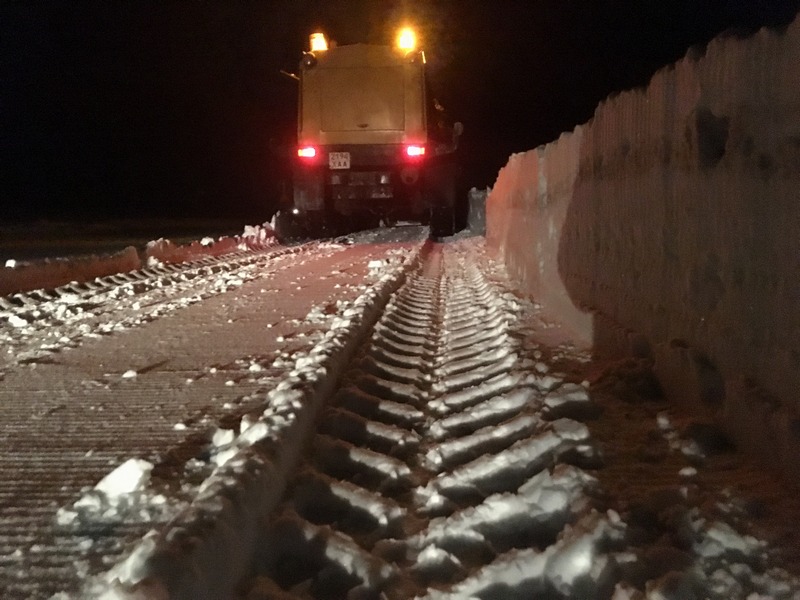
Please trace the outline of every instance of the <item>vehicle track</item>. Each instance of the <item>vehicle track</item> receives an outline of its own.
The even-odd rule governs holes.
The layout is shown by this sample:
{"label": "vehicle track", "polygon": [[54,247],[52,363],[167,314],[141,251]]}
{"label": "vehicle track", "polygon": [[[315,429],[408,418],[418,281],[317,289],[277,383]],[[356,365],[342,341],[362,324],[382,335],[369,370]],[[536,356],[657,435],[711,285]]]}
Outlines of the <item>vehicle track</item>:
{"label": "vehicle track", "polygon": [[[550,580],[542,567],[518,576],[533,563],[564,560],[576,553],[593,556],[597,546],[610,543],[618,533],[613,523],[587,509],[585,493],[596,482],[582,467],[598,465],[585,425],[567,418],[549,420],[542,416],[546,395],[557,383],[535,371],[533,363],[514,349],[512,309],[497,288],[466,254],[438,247],[391,300],[370,339],[343,378],[343,384],[323,412],[310,452],[269,525],[252,573],[239,589],[245,598],[349,598],[470,597],[530,597],[531,593],[550,593],[557,597],[591,589],[599,579],[587,573],[588,565],[576,570],[572,581]],[[563,535],[580,518],[579,535]]]}
{"label": "vehicle track", "polygon": [[[36,361],[50,353],[77,346],[82,338],[106,335],[121,329],[129,328],[239,286],[246,282],[263,276],[265,268],[269,266],[271,272],[280,270],[280,261],[294,260],[312,250],[318,251],[318,244],[242,251],[175,264],[161,264],[130,272],[111,275],[82,283],[72,283],[50,290],[36,290],[0,298],[0,318],[15,326],[7,333],[0,332],[0,343],[7,350],[0,358],[0,368]],[[126,308],[134,308],[135,317],[109,318],[121,314]]]}

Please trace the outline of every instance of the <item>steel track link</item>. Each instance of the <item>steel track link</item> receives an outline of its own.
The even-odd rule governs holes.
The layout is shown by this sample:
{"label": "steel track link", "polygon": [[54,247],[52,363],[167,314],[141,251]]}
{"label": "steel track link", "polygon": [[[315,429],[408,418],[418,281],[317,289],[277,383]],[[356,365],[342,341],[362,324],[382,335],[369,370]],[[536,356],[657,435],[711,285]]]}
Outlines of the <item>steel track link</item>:
{"label": "steel track link", "polygon": [[[242,598],[404,598],[430,596],[484,597],[486,579],[473,575],[487,569],[507,570],[507,562],[555,558],[574,548],[556,537],[575,520],[585,492],[595,481],[577,465],[588,464],[594,454],[585,425],[566,419],[549,421],[541,416],[547,390],[529,362],[514,351],[510,328],[515,316],[496,288],[467,256],[448,248],[437,248],[390,301],[373,334],[343,378],[343,384],[324,411],[311,450],[268,527],[252,572],[239,588]],[[496,597],[511,598],[558,588],[564,582],[548,582],[545,576],[510,584]],[[593,538],[599,543],[604,539],[601,531]]]}

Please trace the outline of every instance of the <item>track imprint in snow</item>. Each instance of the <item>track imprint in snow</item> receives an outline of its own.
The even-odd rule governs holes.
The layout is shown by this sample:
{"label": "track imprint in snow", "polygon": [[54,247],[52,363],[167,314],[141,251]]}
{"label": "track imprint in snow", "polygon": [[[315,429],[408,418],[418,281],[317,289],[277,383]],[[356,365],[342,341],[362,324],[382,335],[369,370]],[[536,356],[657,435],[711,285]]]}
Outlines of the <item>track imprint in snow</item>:
{"label": "track imprint in snow", "polygon": [[[111,275],[83,283],[71,283],[52,290],[38,290],[0,298],[0,323],[6,322],[10,327],[0,328],[0,343],[6,350],[0,358],[0,369],[15,365],[46,360],[48,355],[79,345],[82,339],[107,335],[119,330],[130,328],[238,287],[249,281],[279,272],[286,261],[319,246],[307,245],[288,248],[284,247],[243,251],[176,264],[162,264],[127,273]],[[330,245],[335,252],[336,245]]]}
{"label": "track imprint in snow", "polygon": [[[191,503],[160,529],[147,534],[125,560],[101,577],[95,590],[111,589],[121,597],[159,597],[168,590],[176,597],[305,598],[609,598],[616,600],[651,598],[796,598],[800,584],[768,567],[764,544],[688,503],[692,484],[677,486],[634,508],[608,502],[603,475],[613,469],[613,455],[606,466],[586,424],[601,413],[589,397],[588,383],[577,384],[552,368],[565,358],[578,363],[589,360],[566,347],[555,348],[548,359],[526,335],[522,317],[529,314],[525,302],[508,291],[477,245],[426,246],[422,263],[416,256],[356,300],[353,307],[321,307],[318,315],[336,314],[330,330],[308,354],[299,354],[286,378],[274,381],[262,410],[242,417],[237,436],[230,428],[216,431],[194,477]],[[98,521],[110,504],[118,514],[123,507],[116,494],[90,495],[59,513],[67,522]],[[148,478],[150,464],[134,463],[137,481]],[[151,523],[166,515],[142,515]]]}
{"label": "track imprint in snow", "polygon": [[[263,550],[240,589],[247,598],[404,598],[420,596],[484,597],[496,588],[499,575],[511,597],[539,589],[567,593],[608,584],[590,565],[557,571],[555,580],[539,571],[532,579],[510,575],[528,563],[553,564],[575,554],[595,559],[623,530],[618,521],[588,510],[586,492],[597,484],[584,467],[600,464],[585,425],[568,418],[562,401],[557,419],[543,418],[549,395],[562,382],[545,379],[517,350],[509,325],[515,321],[514,308],[467,254],[454,248],[435,248],[390,301],[368,341],[343,377],[343,384],[323,411],[311,450],[265,534]],[[572,524],[576,528],[571,537],[563,534]]]}

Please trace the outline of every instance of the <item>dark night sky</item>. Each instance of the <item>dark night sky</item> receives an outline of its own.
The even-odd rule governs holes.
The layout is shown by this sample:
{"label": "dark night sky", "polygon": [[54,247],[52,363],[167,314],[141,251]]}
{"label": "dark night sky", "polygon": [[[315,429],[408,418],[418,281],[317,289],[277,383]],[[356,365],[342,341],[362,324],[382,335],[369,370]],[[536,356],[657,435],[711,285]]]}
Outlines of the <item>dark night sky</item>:
{"label": "dark night sky", "polygon": [[387,40],[397,23],[405,18],[420,28],[436,95],[455,117],[465,123],[463,150],[469,185],[489,186],[510,153],[530,149],[589,119],[598,102],[613,92],[645,84],[657,69],[682,57],[690,46],[706,42],[723,30],[742,35],[762,25],[779,26],[789,23],[800,8],[800,0],[373,0],[159,1],[7,0],[0,2],[0,222],[27,219],[166,217],[231,217],[253,222],[267,219],[273,211],[274,164],[269,139],[285,139],[293,135],[296,94],[294,82],[277,74],[280,69],[293,70],[310,31],[319,26],[340,43]]}

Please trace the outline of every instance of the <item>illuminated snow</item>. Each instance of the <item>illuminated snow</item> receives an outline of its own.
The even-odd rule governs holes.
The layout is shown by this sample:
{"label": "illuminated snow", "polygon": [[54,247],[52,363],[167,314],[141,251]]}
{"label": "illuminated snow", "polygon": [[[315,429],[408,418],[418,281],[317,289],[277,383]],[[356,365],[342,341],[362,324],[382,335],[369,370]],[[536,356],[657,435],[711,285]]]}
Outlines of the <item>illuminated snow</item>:
{"label": "illuminated snow", "polygon": [[[515,338],[502,332],[499,336],[449,337],[440,370],[446,377],[431,390],[443,394],[427,402],[433,414],[423,434],[368,420],[364,431],[403,448],[426,441],[425,467],[438,472],[457,457],[477,455],[473,460],[411,491],[418,515],[438,515],[408,540],[409,557],[419,571],[448,574],[464,566],[455,554],[441,547],[456,541],[501,541],[509,530],[523,524],[564,530],[556,545],[541,552],[532,549],[510,550],[449,589],[429,593],[429,597],[498,597],[498,585],[532,596],[555,588],[567,598],[583,585],[592,590],[602,587],[615,565],[638,559],[615,548],[625,524],[615,512],[586,517],[587,490],[598,482],[578,467],[551,464],[565,450],[593,451],[589,427],[568,418],[548,423],[532,413],[513,418],[514,411],[590,404],[587,385],[564,383],[538,352],[532,373],[521,369],[523,362]],[[214,548],[191,565],[201,578],[214,578],[229,554],[232,562],[242,561],[234,533],[240,519],[258,520],[263,505],[277,502],[268,492],[292,475],[280,461],[303,445],[303,432],[314,426],[307,418],[316,399],[313,385],[328,377],[340,349],[357,339],[353,331],[374,297],[366,295],[360,306],[319,304],[297,324],[316,323],[331,330],[322,335],[316,349],[301,355],[287,353],[273,362],[245,362],[242,367],[251,373],[282,369],[279,383],[270,382],[266,406],[245,415],[232,429],[208,428],[206,457],[187,461],[186,469],[205,475],[201,485],[183,490],[195,499],[190,509],[182,510],[163,537],[149,536],[109,574],[105,597],[115,597],[113,578],[133,583],[150,572],[154,555],[163,557],[189,539],[200,547]],[[175,515],[174,499],[148,490],[153,463],[135,458],[125,462],[57,514],[57,525],[71,529],[98,522],[154,522],[154,515]],[[705,521],[692,512],[690,524],[698,570],[709,565],[730,565],[729,569],[708,570],[721,597],[734,597],[743,580],[756,581],[764,597],[789,597],[788,575],[755,570],[766,548],[763,543],[721,522]],[[321,527],[302,531],[325,541],[325,556],[351,574],[379,586],[395,569],[346,538]],[[389,498],[375,498],[351,483],[320,479],[334,496],[369,515],[382,531],[402,523],[407,511]],[[375,414],[395,423],[416,423],[426,413],[405,402],[381,399],[348,387],[339,400],[370,407]],[[411,481],[411,469],[401,461],[353,448],[348,458],[392,480]],[[514,303],[491,302],[490,318],[481,318],[480,308],[466,313],[463,323],[507,330]],[[516,492],[493,493],[474,506],[460,506],[449,497],[465,490],[495,491],[502,479],[517,481]],[[692,443],[680,439],[667,413],[658,414],[656,424],[676,450],[696,456]],[[420,336],[394,334],[395,340],[375,354],[399,361],[403,342],[412,346],[425,338],[425,326],[419,326]],[[83,311],[75,294],[65,294],[48,309],[60,319],[73,319]],[[480,455],[485,445],[535,431],[539,433],[492,457]],[[669,579],[649,582],[649,597],[668,597]],[[396,379],[412,379],[414,368],[382,368]],[[636,597],[626,582],[615,585],[614,600]],[[394,258],[377,261],[369,267],[389,274],[397,263]],[[12,328],[24,328],[30,323],[12,311],[4,315]],[[262,443],[280,451],[280,456],[262,460],[256,451]],[[242,285],[243,277],[219,280],[219,289]],[[224,523],[216,533],[202,527],[212,517]],[[198,377],[181,378],[181,385],[218,372],[211,366]],[[410,392],[410,385],[394,385],[397,399]],[[128,370],[121,379],[144,378],[144,371]],[[685,466],[679,475],[694,478],[699,469]],[[96,335],[98,330],[85,324],[82,335]],[[59,344],[71,343],[71,335],[58,335]],[[187,422],[173,425],[176,432],[188,430]],[[472,386],[472,377],[484,379]],[[482,282],[475,289],[489,289]]]}
{"label": "illuminated snow", "polygon": [[92,489],[85,493],[70,506],[60,508],[56,515],[56,522],[62,527],[77,527],[79,530],[85,526],[90,527],[97,523],[146,522],[170,509],[163,495],[149,493],[148,486],[153,464],[145,460],[132,458],[127,460],[100,480]]}
{"label": "illuminated snow", "polygon": [[[429,435],[436,440],[443,439],[451,434],[455,430],[469,426],[499,415],[512,414],[533,401],[538,395],[535,390],[528,388],[518,388],[504,394],[498,395],[473,406],[470,410],[440,419],[433,423],[429,429]],[[439,400],[428,403],[431,408],[438,408],[443,403]],[[470,399],[478,400],[482,397],[474,388]]]}
{"label": "illuminated snow", "polygon": [[[574,466],[557,470],[553,475],[546,471],[541,472],[531,478],[521,486],[516,493],[496,494],[490,496],[480,505],[457,512],[451,516],[433,519],[428,528],[412,540],[412,544],[426,545],[448,539],[495,531],[506,532],[519,528],[522,522],[537,523],[551,527],[561,525],[571,514],[571,506],[581,495],[583,490],[595,484],[594,480]],[[435,500],[435,495],[425,501]]]}
{"label": "illuminated snow", "polygon": [[95,486],[95,490],[103,493],[109,498],[116,498],[124,494],[129,494],[144,488],[149,480],[153,466],[150,462],[139,459],[131,458],[123,463],[113,471],[107,475]]}
{"label": "illuminated snow", "polygon": [[18,328],[26,327],[28,325],[28,321],[16,315],[11,314],[8,318],[8,321],[13,327]]}
{"label": "illuminated snow", "polygon": [[[484,427],[467,436],[447,441],[433,447],[426,453],[425,458],[430,469],[437,470],[448,462],[451,457],[460,455],[469,454],[480,455],[481,449],[498,440],[513,441],[531,435],[541,424],[541,420],[537,416],[523,414],[516,417],[499,425]],[[469,411],[469,415],[474,415],[476,422],[480,423],[480,419],[486,417],[477,411]],[[439,439],[444,436],[433,435],[434,439]]]}

